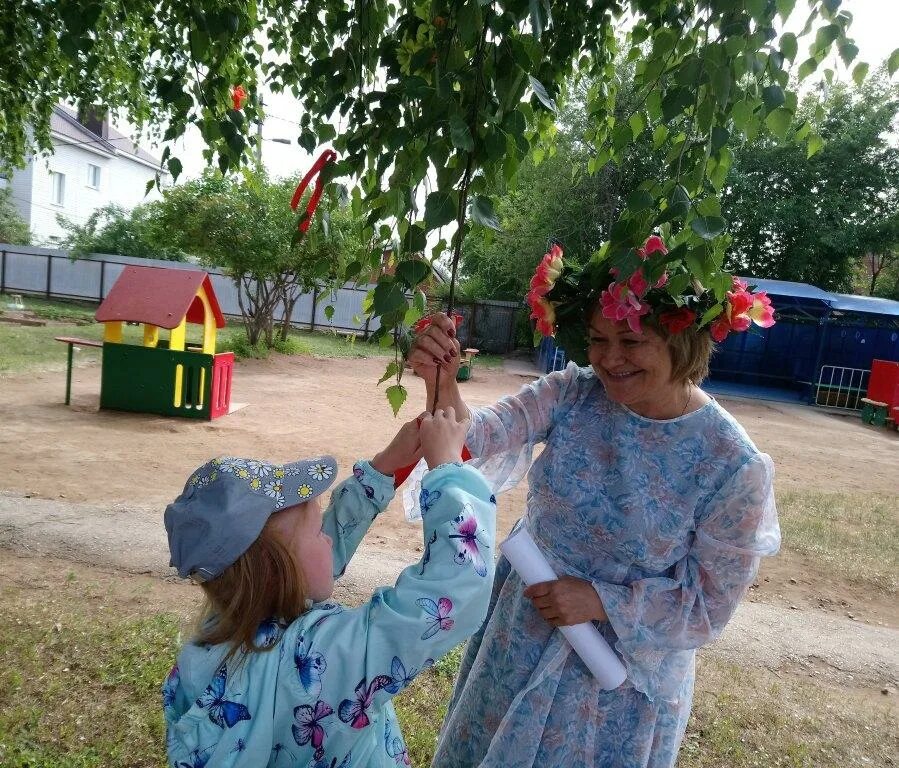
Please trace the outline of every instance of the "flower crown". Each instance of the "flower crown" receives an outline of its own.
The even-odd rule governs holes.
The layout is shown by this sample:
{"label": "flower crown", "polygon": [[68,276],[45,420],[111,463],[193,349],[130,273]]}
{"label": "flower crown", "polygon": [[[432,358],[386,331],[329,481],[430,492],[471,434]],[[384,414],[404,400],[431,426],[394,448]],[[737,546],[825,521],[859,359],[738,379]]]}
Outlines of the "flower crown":
{"label": "flower crown", "polygon": [[556,337],[571,358],[576,360],[586,345],[586,311],[598,303],[604,317],[616,322],[625,321],[634,333],[642,333],[641,318],[650,316],[670,334],[677,334],[692,326],[708,329],[714,341],[722,343],[729,333],[746,331],[754,323],[766,329],[774,324],[774,309],[765,291],[753,292],[745,281],[725,275],[732,282],[723,299],[697,281],[682,264],[669,270],[668,250],[661,237],[653,235],[635,252],[641,262],[628,278],[619,280],[620,271],[602,251],[584,267],[564,263],[562,247],[554,245],[537,266],[526,299],[532,311],[530,317],[536,319],[537,335]]}

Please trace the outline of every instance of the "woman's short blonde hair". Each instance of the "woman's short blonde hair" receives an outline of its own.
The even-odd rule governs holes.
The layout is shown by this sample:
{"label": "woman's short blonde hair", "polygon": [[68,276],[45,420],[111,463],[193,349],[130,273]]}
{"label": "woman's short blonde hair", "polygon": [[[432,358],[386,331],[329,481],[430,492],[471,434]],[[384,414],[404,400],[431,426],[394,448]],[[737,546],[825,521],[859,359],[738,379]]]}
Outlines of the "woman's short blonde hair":
{"label": "woman's short blonde hair", "polygon": [[674,382],[683,383],[690,381],[698,385],[709,375],[709,365],[715,346],[708,328],[699,328],[694,325],[673,334],[667,332],[665,328],[652,321],[653,329],[665,340],[671,358],[672,368],[671,378]]}
{"label": "woman's short blonde hair", "polygon": [[267,619],[274,619],[289,623],[306,611],[307,587],[294,557],[281,541],[272,527],[270,518],[259,537],[241,557],[216,578],[201,584],[206,600],[198,628],[196,642],[211,644],[226,643],[230,645],[228,659],[239,651],[263,651],[271,648],[257,646],[255,641],[259,626]]}

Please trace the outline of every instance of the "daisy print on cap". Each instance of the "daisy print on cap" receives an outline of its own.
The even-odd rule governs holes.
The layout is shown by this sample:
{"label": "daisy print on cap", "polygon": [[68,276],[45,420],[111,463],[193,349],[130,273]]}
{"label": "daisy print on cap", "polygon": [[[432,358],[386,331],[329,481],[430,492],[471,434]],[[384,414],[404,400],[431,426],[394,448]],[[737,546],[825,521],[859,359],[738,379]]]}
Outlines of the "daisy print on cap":
{"label": "daisy print on cap", "polygon": [[315,480],[320,482],[329,479],[333,473],[333,468],[327,464],[319,461],[308,468],[308,474]]}

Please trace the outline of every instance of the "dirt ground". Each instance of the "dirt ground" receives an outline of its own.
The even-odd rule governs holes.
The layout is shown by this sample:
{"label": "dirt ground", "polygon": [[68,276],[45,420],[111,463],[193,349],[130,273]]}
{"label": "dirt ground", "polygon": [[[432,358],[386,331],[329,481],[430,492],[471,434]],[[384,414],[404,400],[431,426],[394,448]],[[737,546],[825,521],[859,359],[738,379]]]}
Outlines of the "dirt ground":
{"label": "dirt ground", "polygon": [[[0,488],[7,493],[45,499],[160,508],[178,493],[191,470],[214,455],[230,454],[284,461],[329,452],[338,459],[341,479],[350,473],[353,460],[372,456],[399,427],[377,382],[385,359],[320,359],[280,356],[269,361],[244,361],[236,368],[232,401],[249,405],[213,423],[98,410],[99,366],[88,366],[74,370],[72,407],[63,405],[64,373],[56,370],[0,379]],[[720,398],[721,403],[737,417],[761,449],[772,455],[777,469],[777,488],[899,493],[899,433],[863,425],[860,420],[804,407],[776,403]],[[875,624],[899,627],[899,609],[891,598],[839,582],[807,560],[788,553],[766,561],[750,600],[835,612]],[[373,527],[367,542],[394,557],[414,557],[419,548],[415,528],[405,521],[398,498]],[[461,386],[470,406],[489,404],[504,394],[513,392],[530,379],[501,370],[476,367],[473,378]],[[500,500],[498,534],[505,534],[524,509],[527,485],[523,483]],[[400,419],[414,418],[424,401],[424,383],[410,374],[403,378],[410,395]]]}

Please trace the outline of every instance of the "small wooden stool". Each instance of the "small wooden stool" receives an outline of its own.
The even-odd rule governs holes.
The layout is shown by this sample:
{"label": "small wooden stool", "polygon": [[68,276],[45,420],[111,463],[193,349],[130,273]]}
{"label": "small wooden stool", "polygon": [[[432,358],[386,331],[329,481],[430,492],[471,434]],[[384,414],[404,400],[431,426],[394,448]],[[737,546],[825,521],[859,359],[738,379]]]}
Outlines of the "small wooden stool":
{"label": "small wooden stool", "polygon": [[873,400],[866,398],[861,398],[862,408],[861,418],[864,423],[870,424],[876,426],[884,426],[887,419],[889,407],[887,403]]}

